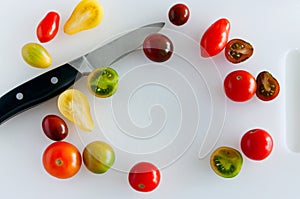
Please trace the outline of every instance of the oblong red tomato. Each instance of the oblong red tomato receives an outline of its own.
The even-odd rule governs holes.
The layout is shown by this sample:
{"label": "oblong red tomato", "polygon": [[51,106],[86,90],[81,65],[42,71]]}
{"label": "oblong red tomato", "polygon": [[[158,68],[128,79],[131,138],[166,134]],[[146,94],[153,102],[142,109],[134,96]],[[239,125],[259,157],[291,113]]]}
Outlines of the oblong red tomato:
{"label": "oblong red tomato", "polygon": [[228,41],[229,31],[230,33],[230,24],[229,20],[225,18],[221,18],[212,24],[204,33],[201,39],[200,44],[201,56],[204,57],[209,57],[214,56],[221,52],[225,47]]}
{"label": "oblong red tomato", "polygon": [[37,27],[36,32],[38,40],[43,43],[47,42],[51,40],[55,37],[57,33],[59,28],[60,16],[57,12],[51,11],[50,12],[46,14],[46,15],[40,22]]}

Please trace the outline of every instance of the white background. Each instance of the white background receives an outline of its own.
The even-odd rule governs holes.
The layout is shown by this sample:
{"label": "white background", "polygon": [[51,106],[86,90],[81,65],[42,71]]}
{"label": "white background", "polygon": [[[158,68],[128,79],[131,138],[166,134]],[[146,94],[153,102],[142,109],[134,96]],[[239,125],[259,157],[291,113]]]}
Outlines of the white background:
{"label": "white background", "polygon": [[[132,198],[233,198],[293,198],[298,195],[299,185],[298,180],[300,176],[299,170],[300,154],[289,149],[297,148],[297,141],[290,143],[290,137],[297,137],[297,130],[286,131],[285,113],[286,91],[286,84],[293,91],[297,84],[285,83],[288,78],[287,74],[293,74],[294,68],[286,73],[286,55],[292,50],[297,49],[300,45],[300,34],[299,17],[300,2],[295,0],[283,1],[183,1],[190,9],[191,14],[188,23],[180,27],[173,26],[168,20],[167,14],[170,7],[178,1],[158,0],[144,1],[122,0],[117,1],[101,0],[105,13],[103,21],[97,28],[71,36],[65,35],[62,30],[62,26],[77,3],[77,0],[61,1],[46,0],[42,1],[25,0],[21,1],[1,1],[0,22],[1,26],[0,37],[0,50],[1,66],[0,81],[0,95],[4,94],[12,88],[50,69],[54,68],[79,56],[93,49],[113,36],[123,32],[152,22],[165,21],[167,28],[181,32],[194,40],[199,41],[205,29],[212,23],[222,17],[228,18],[231,23],[230,38],[238,37],[243,38],[253,44],[255,51],[253,56],[247,62],[237,65],[232,65],[225,60],[223,52],[214,59],[222,78],[231,71],[237,69],[244,69],[256,76],[261,70],[268,70],[276,77],[281,84],[281,92],[278,98],[272,102],[264,103],[255,98],[245,103],[233,103],[227,99],[227,109],[224,127],[220,138],[214,147],[225,145],[240,149],[239,140],[243,133],[252,128],[264,128],[272,134],[274,141],[274,150],[270,157],[261,162],[252,161],[244,157],[244,163],[241,173],[234,179],[224,179],[214,174],[209,165],[209,156],[199,160],[198,155],[200,145],[197,139],[180,159],[162,170],[162,179],[158,188],[153,193],[143,194],[133,191],[128,185],[126,173],[111,170],[103,175],[93,175],[83,167],[75,177],[67,180],[59,180],[50,176],[44,171],[41,161],[42,152],[51,142],[41,131],[41,121],[44,116],[50,113],[59,114],[56,105],[57,98],[48,101],[13,118],[0,126],[0,198],[7,198]],[[37,41],[35,34],[35,28],[44,15],[51,10],[55,10],[61,14],[61,27],[56,38],[45,46],[53,57],[53,65],[45,70],[33,68],[24,63],[21,56],[21,49],[24,44],[31,41]],[[71,131],[67,140],[75,144],[82,151],[83,145],[73,124],[68,122]],[[293,104],[289,110],[293,112]],[[119,157],[125,161],[127,157]],[[296,64],[293,59],[291,63]]]}

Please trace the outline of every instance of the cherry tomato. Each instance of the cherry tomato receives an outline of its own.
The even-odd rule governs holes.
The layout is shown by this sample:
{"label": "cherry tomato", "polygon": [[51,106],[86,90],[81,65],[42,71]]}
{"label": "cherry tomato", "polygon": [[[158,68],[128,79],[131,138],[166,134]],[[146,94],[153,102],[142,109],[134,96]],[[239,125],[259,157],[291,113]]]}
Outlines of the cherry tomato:
{"label": "cherry tomato", "polygon": [[227,75],[224,81],[224,90],[227,97],[234,101],[239,102],[243,102],[248,100],[252,98],[254,95],[256,91],[256,81],[254,77],[248,72],[243,70],[237,70],[232,72]]}
{"label": "cherry tomato", "polygon": [[150,35],[144,40],[143,45],[143,50],[145,55],[151,60],[155,62],[163,62],[169,59],[171,56],[173,52],[173,44],[171,40],[166,36],[162,34],[158,33],[155,33]]}
{"label": "cherry tomato", "polygon": [[52,11],[48,13],[47,13],[45,17],[41,20],[37,27],[36,32],[38,40],[43,43],[51,40],[55,37],[57,33],[59,28],[60,16],[57,12]]}
{"label": "cherry tomato", "polygon": [[82,162],[81,155],[78,149],[73,145],[67,142],[61,141],[63,142],[55,142],[48,146],[44,152],[42,161],[45,169],[49,174],[57,178],[63,179],[72,177],[73,176],[78,172],[81,166]]}
{"label": "cherry tomato", "polygon": [[251,44],[243,40],[239,39],[231,39],[227,44],[225,48],[225,56],[229,62],[236,64],[242,62],[246,60],[250,57],[252,56],[254,50]]}
{"label": "cherry tomato", "polygon": [[90,143],[84,148],[82,155],[83,159],[83,162],[87,169],[92,172],[97,174],[101,174],[106,172],[111,168],[114,163],[115,159],[115,153],[112,147],[108,144],[104,142],[100,141],[94,141]]}
{"label": "cherry tomato", "polygon": [[168,15],[169,19],[171,23],[177,26],[180,26],[184,24],[188,21],[190,14],[190,12],[187,6],[184,4],[178,3],[180,4],[176,4],[170,8]]}
{"label": "cherry tomato", "polygon": [[257,85],[257,89],[256,94],[258,98],[264,101],[268,101],[272,100],[277,97],[280,91],[280,86],[278,82],[270,73],[266,71],[263,71],[259,73],[256,79]]}
{"label": "cherry tomato", "polygon": [[48,138],[54,141],[60,141],[66,138],[68,134],[68,127],[66,123],[63,119],[56,115],[48,115],[42,119],[42,127],[43,131]]}
{"label": "cherry tomato", "polygon": [[239,151],[233,148],[224,146],[216,149],[212,154],[210,158],[210,163],[211,167],[216,174],[222,177],[227,178],[232,178],[238,175],[242,167],[243,161],[242,155],[241,155]]}
{"label": "cherry tomato", "polygon": [[159,170],[156,166],[151,163],[147,162],[140,162],[133,166],[130,171],[128,177],[129,182],[132,188],[138,191],[143,192],[149,192],[154,190],[159,184],[161,176]]}
{"label": "cherry tomato", "polygon": [[227,43],[230,29],[230,22],[225,18],[221,18],[212,24],[204,33],[202,37],[200,42],[201,50],[201,56],[204,57],[209,57],[214,56],[221,52],[225,47]]}
{"label": "cherry tomato", "polygon": [[247,132],[242,136],[240,144],[241,146],[242,152],[249,158],[253,160],[262,160],[268,157],[272,151],[273,147],[273,140],[270,134],[266,131],[262,129],[254,129]]}
{"label": "cherry tomato", "polygon": [[109,67],[101,67],[92,71],[88,76],[87,81],[87,85],[90,92],[97,97],[104,98],[112,96],[117,90],[118,86],[118,73],[113,69]]}
{"label": "cherry tomato", "polygon": [[25,44],[22,48],[22,56],[25,62],[30,65],[37,68],[48,68],[52,63],[52,57],[46,49],[41,45],[37,43],[33,43],[32,42]]}

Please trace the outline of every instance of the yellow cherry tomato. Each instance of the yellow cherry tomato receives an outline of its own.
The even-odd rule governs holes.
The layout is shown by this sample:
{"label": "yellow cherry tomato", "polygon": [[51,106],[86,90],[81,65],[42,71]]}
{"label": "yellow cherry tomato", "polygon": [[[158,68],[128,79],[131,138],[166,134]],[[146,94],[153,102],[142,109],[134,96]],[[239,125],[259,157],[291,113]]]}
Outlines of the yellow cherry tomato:
{"label": "yellow cherry tomato", "polygon": [[45,68],[49,67],[52,63],[52,58],[51,56],[45,48],[41,45],[37,43],[26,43],[22,48],[22,56],[25,62],[30,65],[37,68]]}
{"label": "yellow cherry tomato", "polygon": [[92,131],[94,127],[94,122],[91,115],[90,110],[90,106],[88,100],[88,99],[85,94],[78,90],[74,89],[69,89],[60,94],[60,95],[58,99],[58,108],[62,115],[75,124],[82,130],[88,132]]}
{"label": "yellow cherry tomato", "polygon": [[64,26],[64,31],[65,33],[70,35],[75,34],[84,30],[87,30],[95,27],[99,25],[102,20],[104,15],[104,11],[102,6],[99,2],[98,0],[81,0],[75,8],[70,16]]}

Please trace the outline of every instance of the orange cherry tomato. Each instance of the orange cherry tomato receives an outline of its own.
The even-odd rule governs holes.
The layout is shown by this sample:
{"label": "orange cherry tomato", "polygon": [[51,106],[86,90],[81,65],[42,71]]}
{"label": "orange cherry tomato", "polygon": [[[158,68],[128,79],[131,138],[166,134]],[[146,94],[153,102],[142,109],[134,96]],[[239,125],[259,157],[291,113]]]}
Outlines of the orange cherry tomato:
{"label": "orange cherry tomato", "polygon": [[48,146],[44,152],[43,155],[42,162],[43,160],[43,165],[46,171],[51,175],[57,178],[64,179],[69,178],[73,176],[78,172],[81,167],[82,161],[81,154],[77,148],[74,145],[64,141],[60,141],[62,142],[55,142]]}

